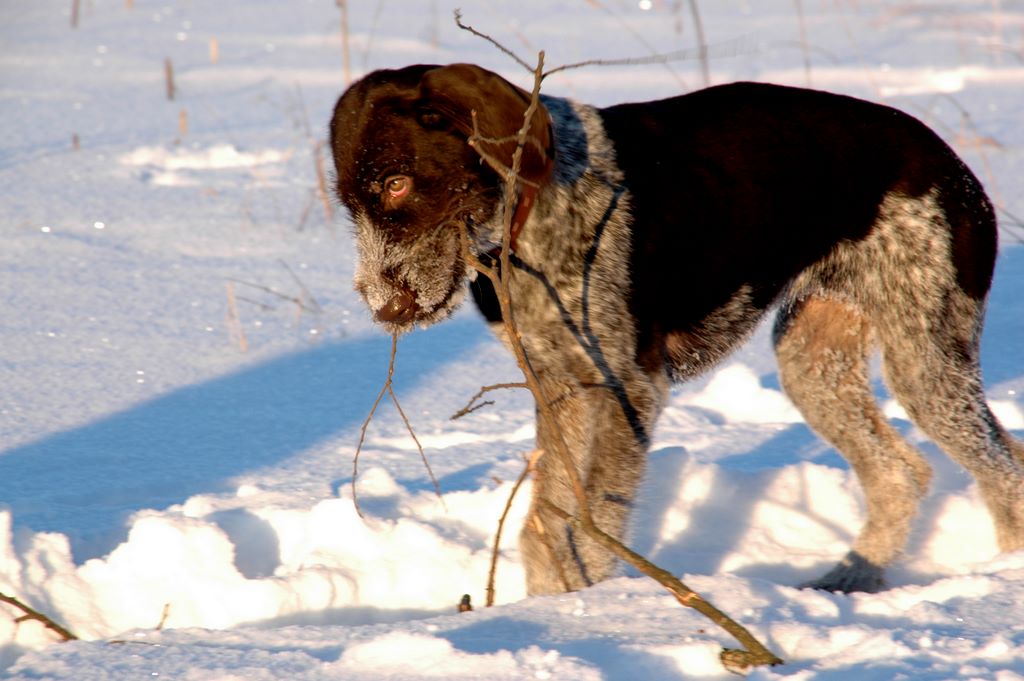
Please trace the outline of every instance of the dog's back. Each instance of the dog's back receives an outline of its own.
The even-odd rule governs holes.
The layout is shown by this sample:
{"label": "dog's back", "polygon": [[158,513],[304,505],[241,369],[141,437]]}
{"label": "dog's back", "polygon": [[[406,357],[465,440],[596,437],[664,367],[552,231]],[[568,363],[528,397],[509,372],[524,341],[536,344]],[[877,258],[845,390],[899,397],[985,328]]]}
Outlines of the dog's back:
{"label": "dog's back", "polygon": [[[876,227],[883,204],[932,197],[945,218],[936,230],[949,230],[958,247],[950,253],[956,262],[956,285],[978,301],[988,292],[994,261],[996,228],[994,214],[977,180],[942,140],[918,120],[895,109],[831,93],[754,83],[740,83],[720,86],[661,101],[614,106],[600,111],[605,130],[615,146],[617,160],[633,199],[632,270],[656,273],[636,279],[631,303],[634,313],[669,331],[688,332],[744,290],[754,311],[762,311],[776,302],[794,274],[824,260],[840,243],[862,241]],[[677,368],[683,378],[703,368],[681,366]],[[836,282],[834,288],[850,289],[850,282]],[[671,305],[661,303],[666,295],[675,296]]]}

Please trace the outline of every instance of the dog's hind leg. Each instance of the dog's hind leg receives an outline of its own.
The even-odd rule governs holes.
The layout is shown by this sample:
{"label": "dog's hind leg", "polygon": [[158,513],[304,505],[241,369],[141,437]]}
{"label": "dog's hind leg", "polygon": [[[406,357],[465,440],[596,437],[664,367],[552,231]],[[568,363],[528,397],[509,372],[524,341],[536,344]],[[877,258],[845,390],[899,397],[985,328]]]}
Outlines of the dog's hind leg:
{"label": "dog's hind leg", "polygon": [[889,387],[913,421],[940,447],[975,476],[994,522],[1000,548],[1008,551],[1024,548],[1024,446],[1012,439],[991,412],[984,395],[979,360],[980,333],[995,256],[996,227],[992,207],[965,170],[951,173],[952,185],[917,199],[894,196],[884,201],[874,235],[857,248],[861,249],[860,290],[882,347],[884,373]]}
{"label": "dog's hind leg", "polygon": [[872,330],[864,316],[852,307],[830,299],[810,298],[785,305],[777,318],[774,337],[782,387],[802,413],[808,424],[845,457],[859,478],[866,500],[867,520],[848,555],[826,575],[804,586],[833,591],[877,591],[884,587],[883,568],[897,556],[905,544],[913,518],[930,479],[930,469],[921,455],[900,437],[879,411],[869,384],[867,362]]}
{"label": "dog's hind leg", "polygon": [[882,337],[884,373],[890,388],[910,417],[933,441],[975,477],[993,520],[1000,549],[1006,551],[1024,549],[1024,446],[1011,438],[992,413],[985,398],[978,358],[978,336],[984,304],[956,289],[944,296],[943,309],[925,318],[912,314],[894,315]]}

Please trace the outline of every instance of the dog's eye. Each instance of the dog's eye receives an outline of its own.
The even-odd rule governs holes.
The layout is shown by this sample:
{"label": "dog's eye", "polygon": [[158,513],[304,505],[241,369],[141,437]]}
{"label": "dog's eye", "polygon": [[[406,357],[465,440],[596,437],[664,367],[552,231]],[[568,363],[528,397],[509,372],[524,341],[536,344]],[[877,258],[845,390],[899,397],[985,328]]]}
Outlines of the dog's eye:
{"label": "dog's eye", "polygon": [[384,185],[389,199],[399,199],[408,194],[411,188],[411,178],[403,175],[392,176],[386,179]]}

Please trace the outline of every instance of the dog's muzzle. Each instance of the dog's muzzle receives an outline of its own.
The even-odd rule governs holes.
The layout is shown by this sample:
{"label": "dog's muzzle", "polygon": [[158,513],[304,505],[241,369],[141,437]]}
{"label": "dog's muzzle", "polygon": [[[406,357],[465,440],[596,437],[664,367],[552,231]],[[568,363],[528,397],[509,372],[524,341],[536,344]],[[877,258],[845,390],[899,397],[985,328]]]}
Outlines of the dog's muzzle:
{"label": "dog's muzzle", "polygon": [[405,324],[411,322],[415,317],[420,308],[416,302],[414,293],[404,286],[391,297],[384,306],[375,312],[375,319],[379,322],[387,322],[399,324]]}

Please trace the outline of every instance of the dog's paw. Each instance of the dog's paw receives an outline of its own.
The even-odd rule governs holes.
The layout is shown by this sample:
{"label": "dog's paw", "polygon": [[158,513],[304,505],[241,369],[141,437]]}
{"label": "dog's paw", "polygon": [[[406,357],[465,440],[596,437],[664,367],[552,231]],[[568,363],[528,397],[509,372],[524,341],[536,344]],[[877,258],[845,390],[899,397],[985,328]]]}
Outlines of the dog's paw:
{"label": "dog's paw", "polygon": [[885,590],[887,586],[884,579],[884,572],[883,568],[869,561],[856,552],[851,551],[838,564],[822,577],[800,584],[800,588],[815,589],[824,591],[848,593],[857,592],[875,593]]}

